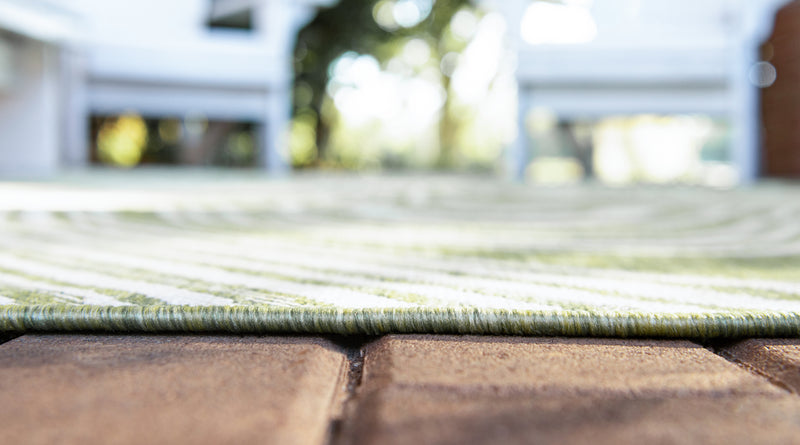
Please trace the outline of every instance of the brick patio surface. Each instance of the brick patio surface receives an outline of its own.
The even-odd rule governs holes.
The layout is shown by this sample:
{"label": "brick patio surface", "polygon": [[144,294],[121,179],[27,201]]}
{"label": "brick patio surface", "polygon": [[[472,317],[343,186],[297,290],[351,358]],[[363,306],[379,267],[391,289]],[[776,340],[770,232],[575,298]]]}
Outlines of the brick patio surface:
{"label": "brick patio surface", "polygon": [[796,443],[800,433],[800,340],[756,339],[702,346],[688,341],[423,335],[370,338],[329,337],[25,335],[0,344],[0,443],[234,443],[315,444],[628,443]]}
{"label": "brick patio surface", "polygon": [[27,444],[81,443],[86,444],[268,443],[281,444],[316,444],[325,442],[333,400],[339,389],[338,384],[345,369],[345,357],[329,342],[315,338],[162,336],[53,336],[27,335],[0,345],[0,443]]}

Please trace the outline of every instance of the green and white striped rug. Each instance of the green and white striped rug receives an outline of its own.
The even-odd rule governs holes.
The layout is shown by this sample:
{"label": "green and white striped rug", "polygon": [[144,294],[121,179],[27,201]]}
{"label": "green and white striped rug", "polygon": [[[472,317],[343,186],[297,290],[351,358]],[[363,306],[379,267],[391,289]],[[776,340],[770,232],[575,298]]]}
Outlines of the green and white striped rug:
{"label": "green and white striped rug", "polygon": [[44,183],[0,183],[0,332],[44,330],[282,332],[374,334],[396,332],[709,337],[797,335],[800,331],[800,187],[773,185],[734,191],[661,187],[621,189],[590,187],[545,188],[507,184],[495,179],[476,177],[403,176],[399,177],[310,176],[271,180],[255,175],[162,173],[97,174]]}

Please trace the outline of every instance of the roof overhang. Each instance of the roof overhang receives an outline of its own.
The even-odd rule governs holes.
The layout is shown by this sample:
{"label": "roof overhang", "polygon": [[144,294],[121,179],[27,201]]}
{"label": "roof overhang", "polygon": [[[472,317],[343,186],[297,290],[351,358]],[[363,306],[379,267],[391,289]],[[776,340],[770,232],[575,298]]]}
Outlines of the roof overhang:
{"label": "roof overhang", "polygon": [[65,8],[42,0],[0,0],[0,29],[32,39],[54,44],[61,44],[70,43],[78,40],[80,36],[79,16]]}

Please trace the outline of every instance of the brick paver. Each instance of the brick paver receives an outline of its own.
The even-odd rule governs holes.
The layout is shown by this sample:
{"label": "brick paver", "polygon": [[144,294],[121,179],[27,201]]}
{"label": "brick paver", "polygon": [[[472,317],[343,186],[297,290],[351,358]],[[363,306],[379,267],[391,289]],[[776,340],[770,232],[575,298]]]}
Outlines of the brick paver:
{"label": "brick paver", "polygon": [[339,443],[423,444],[491,443],[793,443],[800,435],[800,405],[797,398],[762,378],[693,343],[681,341],[539,338],[388,336],[367,347],[362,384],[348,408],[348,419],[342,429]]}
{"label": "brick paver", "polygon": [[766,376],[774,383],[796,394],[800,394],[800,340],[794,339],[748,339],[719,349],[721,353],[757,373]]}
{"label": "brick paver", "polygon": [[324,340],[300,337],[103,336],[65,336],[25,335],[0,346],[0,443],[79,443],[84,444],[229,443],[320,444],[326,440],[333,400],[342,383],[346,360],[341,352]]}

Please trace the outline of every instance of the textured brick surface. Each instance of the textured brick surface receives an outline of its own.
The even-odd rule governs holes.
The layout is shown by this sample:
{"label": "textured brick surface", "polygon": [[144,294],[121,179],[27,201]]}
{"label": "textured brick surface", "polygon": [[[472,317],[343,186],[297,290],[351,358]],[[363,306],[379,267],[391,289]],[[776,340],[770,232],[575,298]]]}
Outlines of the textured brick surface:
{"label": "textured brick surface", "polygon": [[719,351],[724,355],[757,373],[766,376],[774,383],[796,394],[800,394],[800,340],[794,339],[749,339],[723,348]]}
{"label": "textured brick surface", "polygon": [[745,443],[793,443],[800,434],[800,405],[798,399],[759,377],[692,343],[681,341],[531,338],[402,336],[387,336],[367,349],[362,384],[355,399],[349,406],[349,416],[340,438],[342,443],[420,444],[429,443]]}
{"label": "textured brick surface", "polygon": [[49,336],[25,335],[0,346],[0,443],[97,443],[232,443],[319,444],[325,440],[329,423],[329,414],[345,368],[344,356],[326,341],[307,338],[273,337],[125,336]]}

